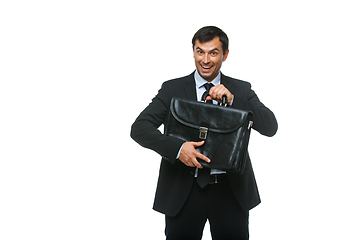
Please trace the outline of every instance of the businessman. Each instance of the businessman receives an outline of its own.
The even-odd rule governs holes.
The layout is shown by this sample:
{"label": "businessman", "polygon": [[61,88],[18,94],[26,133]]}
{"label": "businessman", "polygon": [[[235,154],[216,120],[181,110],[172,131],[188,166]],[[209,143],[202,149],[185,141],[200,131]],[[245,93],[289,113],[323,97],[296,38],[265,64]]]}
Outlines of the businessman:
{"label": "businessman", "polygon": [[[212,238],[218,240],[249,239],[248,221],[249,217],[249,210],[261,203],[250,159],[247,159],[247,163],[243,174],[222,171],[217,169],[212,169],[206,173],[198,159],[210,162],[212,161],[195,150],[205,142],[185,142],[180,139],[162,134],[157,128],[164,122],[169,111],[170,104],[172,97],[178,97],[196,101],[200,101],[204,91],[210,92],[206,99],[215,103],[220,102],[223,95],[227,96],[228,104],[233,108],[253,111],[253,128],[261,134],[270,137],[275,135],[278,126],[274,114],[261,102],[251,87],[250,83],[225,76],[220,70],[222,65],[226,60],[229,54],[228,46],[229,42],[227,35],[219,28],[212,26],[202,28],[195,33],[192,41],[196,70],[187,76],[164,82],[161,88],[150,104],[143,110],[132,125],[131,137],[142,146],[154,150],[162,156],[158,182],[153,209],[165,215],[165,235],[168,240],[180,239],[184,240],[201,239],[206,221],[209,221]],[[202,174],[210,174],[209,179],[205,184],[201,184],[197,181]]]}

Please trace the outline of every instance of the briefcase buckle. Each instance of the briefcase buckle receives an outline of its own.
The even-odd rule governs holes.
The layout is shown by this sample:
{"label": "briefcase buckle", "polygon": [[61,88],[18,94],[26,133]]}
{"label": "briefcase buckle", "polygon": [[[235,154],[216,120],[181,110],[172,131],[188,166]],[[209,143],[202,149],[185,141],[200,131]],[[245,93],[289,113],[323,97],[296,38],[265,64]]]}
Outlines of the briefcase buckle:
{"label": "briefcase buckle", "polygon": [[200,130],[199,138],[202,139],[206,139],[207,137],[208,128],[204,127],[200,127],[199,132]]}

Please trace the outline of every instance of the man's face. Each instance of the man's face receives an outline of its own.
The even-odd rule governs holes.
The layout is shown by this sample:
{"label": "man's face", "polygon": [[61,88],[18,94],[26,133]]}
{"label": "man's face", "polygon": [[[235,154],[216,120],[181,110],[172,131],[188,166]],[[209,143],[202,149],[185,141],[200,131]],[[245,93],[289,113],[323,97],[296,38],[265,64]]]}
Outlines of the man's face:
{"label": "man's face", "polygon": [[195,42],[194,48],[193,50],[195,62],[197,70],[202,77],[210,83],[218,74],[223,63],[227,58],[229,52],[228,49],[224,55],[223,53],[222,44],[219,38],[220,37],[216,37],[208,42],[200,43],[198,39]]}

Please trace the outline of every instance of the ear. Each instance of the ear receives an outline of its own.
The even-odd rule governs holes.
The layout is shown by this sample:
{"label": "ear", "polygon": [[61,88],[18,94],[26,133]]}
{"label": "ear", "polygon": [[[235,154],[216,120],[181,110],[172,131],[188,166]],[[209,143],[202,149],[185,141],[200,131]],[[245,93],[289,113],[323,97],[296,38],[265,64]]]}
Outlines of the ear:
{"label": "ear", "polygon": [[228,56],[229,52],[229,50],[227,50],[223,56],[223,60],[221,61],[225,62]]}

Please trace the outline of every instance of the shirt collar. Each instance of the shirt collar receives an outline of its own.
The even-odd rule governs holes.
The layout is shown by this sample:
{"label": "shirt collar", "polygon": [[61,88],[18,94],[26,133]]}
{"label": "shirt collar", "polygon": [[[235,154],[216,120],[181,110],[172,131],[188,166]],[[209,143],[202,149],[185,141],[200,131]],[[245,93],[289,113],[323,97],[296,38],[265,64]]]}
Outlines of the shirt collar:
{"label": "shirt collar", "polygon": [[[197,89],[198,89],[206,83],[207,83],[209,82],[205,80],[205,79],[201,77],[197,70],[196,69],[194,76]],[[215,86],[215,85],[219,85],[221,82],[221,76],[220,71],[219,74],[216,76],[217,77],[210,82]]]}

